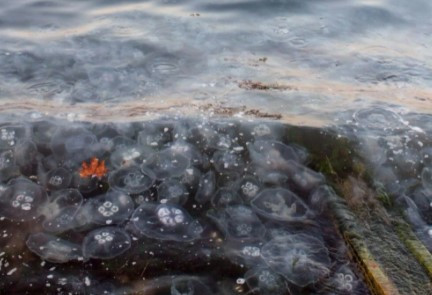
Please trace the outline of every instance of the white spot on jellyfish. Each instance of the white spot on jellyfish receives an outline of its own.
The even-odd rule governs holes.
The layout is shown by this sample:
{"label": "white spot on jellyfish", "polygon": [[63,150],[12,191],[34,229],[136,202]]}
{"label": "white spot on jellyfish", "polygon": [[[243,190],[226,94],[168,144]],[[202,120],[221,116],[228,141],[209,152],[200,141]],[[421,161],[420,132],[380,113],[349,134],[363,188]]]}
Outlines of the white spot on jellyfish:
{"label": "white spot on jellyfish", "polygon": [[39,256],[44,260],[55,263],[64,263],[73,260],[78,260],[78,258],[82,256],[81,249],[80,245],[75,244],[65,240],[59,238],[55,236],[44,233],[37,233],[30,235],[26,242],[27,247],[33,252]]}
{"label": "white spot on jellyfish", "polygon": [[123,229],[115,227],[104,227],[92,231],[85,236],[83,243],[83,253],[85,257],[101,259],[110,259],[117,256],[121,255],[129,249],[131,245],[131,238]]}
{"label": "white spot on jellyfish", "polygon": [[175,226],[184,222],[185,218],[185,217],[183,213],[180,209],[167,206],[161,206],[157,211],[157,215],[159,219],[164,225],[169,226]]}
{"label": "white spot on jellyfish", "polygon": [[259,247],[251,246],[246,246],[242,249],[242,253],[247,256],[255,257],[259,257],[260,255],[260,249]]}

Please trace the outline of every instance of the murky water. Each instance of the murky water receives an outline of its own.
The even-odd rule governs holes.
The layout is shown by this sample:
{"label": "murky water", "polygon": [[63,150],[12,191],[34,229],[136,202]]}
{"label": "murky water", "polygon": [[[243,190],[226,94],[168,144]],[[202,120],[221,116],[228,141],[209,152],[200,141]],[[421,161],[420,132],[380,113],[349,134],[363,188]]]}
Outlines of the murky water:
{"label": "murky water", "polygon": [[[91,294],[140,292],[144,294],[318,294],[368,294],[361,273],[348,256],[344,243],[330,218],[320,208],[327,181],[320,173],[308,169],[307,150],[287,140],[282,125],[259,125],[262,119],[297,125],[328,127],[350,140],[368,165],[376,187],[384,189],[404,213],[423,242],[432,251],[432,4],[428,0],[402,1],[235,0],[73,1],[0,0],[0,167],[2,251],[0,255],[1,288],[17,294],[36,292]],[[248,183],[249,190],[256,186],[258,195],[247,199],[240,189]],[[98,163],[91,163],[93,156],[106,161],[107,171]],[[234,117],[230,122],[218,120],[219,116]],[[170,120],[145,122],[162,116]],[[81,171],[83,161],[91,172]],[[298,270],[309,274],[299,278]]]}

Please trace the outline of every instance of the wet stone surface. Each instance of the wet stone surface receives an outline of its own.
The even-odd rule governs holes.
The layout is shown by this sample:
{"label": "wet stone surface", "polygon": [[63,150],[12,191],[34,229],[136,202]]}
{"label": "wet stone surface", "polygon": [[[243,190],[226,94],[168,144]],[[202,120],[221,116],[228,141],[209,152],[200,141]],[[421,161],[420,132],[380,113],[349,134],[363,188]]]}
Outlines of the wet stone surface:
{"label": "wet stone surface", "polygon": [[[0,239],[0,287],[9,293],[104,294],[130,294],[136,292],[144,294],[331,294],[368,294],[361,275],[349,258],[345,244],[323,207],[330,192],[324,176],[308,167],[308,154],[306,149],[287,140],[283,125],[223,120],[208,121],[187,119],[168,119],[137,123],[110,125],[57,121],[46,118],[36,122],[30,121],[20,126],[1,124],[0,129],[6,140],[0,145],[1,157],[0,223],[2,231]],[[32,156],[26,158],[21,155],[26,149],[16,148],[23,142],[30,143],[35,149],[27,149]],[[164,76],[171,68],[162,65],[151,68]],[[427,185],[431,174],[424,169],[423,178]],[[17,158],[27,159],[31,163],[17,162]]]}

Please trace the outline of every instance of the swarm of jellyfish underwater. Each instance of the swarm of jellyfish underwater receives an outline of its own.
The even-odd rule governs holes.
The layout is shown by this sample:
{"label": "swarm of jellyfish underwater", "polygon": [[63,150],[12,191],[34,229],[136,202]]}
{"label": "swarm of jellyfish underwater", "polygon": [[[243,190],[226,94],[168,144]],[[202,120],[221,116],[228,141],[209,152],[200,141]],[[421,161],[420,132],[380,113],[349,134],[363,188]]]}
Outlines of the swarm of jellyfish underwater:
{"label": "swarm of jellyfish underwater", "polygon": [[[8,278],[0,283],[2,289],[17,293],[33,292],[67,294],[281,294],[329,294],[328,285],[338,294],[368,294],[363,277],[343,246],[344,242],[323,206],[326,193],[332,194],[324,175],[308,167],[309,157],[305,148],[286,139],[283,125],[267,122],[163,118],[146,122],[103,124],[80,122],[65,122],[55,119],[40,120],[0,126],[0,214],[4,237],[0,257],[1,272]],[[430,189],[431,172],[426,167],[422,174],[425,189]]]}

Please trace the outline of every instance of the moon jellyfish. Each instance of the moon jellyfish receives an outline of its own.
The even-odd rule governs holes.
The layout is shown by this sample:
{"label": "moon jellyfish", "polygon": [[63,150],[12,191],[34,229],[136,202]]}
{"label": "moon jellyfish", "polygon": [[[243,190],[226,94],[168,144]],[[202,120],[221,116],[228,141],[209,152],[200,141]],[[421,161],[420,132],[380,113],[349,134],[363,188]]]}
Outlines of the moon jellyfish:
{"label": "moon jellyfish", "polygon": [[223,250],[225,254],[230,260],[230,261],[234,262],[238,265],[245,265],[248,267],[252,267],[256,265],[263,264],[264,262],[261,257],[261,253],[262,241],[260,240],[245,241],[241,240],[230,240],[225,242],[223,246]]}
{"label": "moon jellyfish", "polygon": [[167,144],[173,140],[172,133],[174,128],[174,124],[172,122],[164,121],[158,122],[149,122],[148,124],[144,124],[143,130],[138,133],[138,143],[142,146],[154,148],[160,148]]}
{"label": "moon jellyfish", "polygon": [[305,166],[294,161],[291,160],[287,162],[288,166],[287,165],[286,173],[289,177],[289,183],[293,188],[302,192],[310,192],[314,189],[320,185],[325,183],[325,177],[320,173],[316,172]]}
{"label": "moon jellyfish", "polygon": [[308,202],[313,209],[320,213],[326,211],[329,201],[333,200],[336,198],[336,194],[331,187],[330,187],[326,185],[322,185],[315,189],[309,196],[309,200]]}
{"label": "moon jellyfish", "polygon": [[179,181],[188,188],[189,191],[194,191],[198,188],[199,182],[201,178],[201,174],[200,170],[195,167],[191,166],[192,167],[187,168],[181,176],[179,176]]}
{"label": "moon jellyfish", "polygon": [[163,179],[181,176],[184,172],[190,165],[190,159],[176,152],[169,148],[168,148],[152,155],[143,165],[143,170],[145,166],[146,167],[154,172],[158,180],[159,179]]}
{"label": "moon jellyfish", "polygon": [[32,123],[32,140],[36,143],[37,147],[43,151],[41,152],[47,153],[51,151],[50,148],[50,141],[53,136],[58,128],[58,125],[53,122],[47,120],[45,121],[40,121]]}
{"label": "moon jellyfish", "polygon": [[239,205],[243,203],[242,200],[238,194],[232,188],[224,187],[219,189],[212,195],[211,199],[211,203],[213,207],[217,208],[221,208],[228,207],[234,205]]}
{"label": "moon jellyfish", "polygon": [[377,107],[372,107],[374,108],[365,109],[357,111],[353,116],[354,119],[357,124],[357,126],[362,128],[369,129],[377,130],[394,129],[402,126],[402,120],[400,116],[392,111]]}
{"label": "moon jellyfish", "polygon": [[128,250],[131,246],[131,239],[129,235],[123,229],[115,227],[103,227],[92,231],[88,233],[85,237],[83,241],[83,251],[84,257],[99,259],[110,259],[118,256],[122,254]]}
{"label": "moon jellyfish", "polygon": [[303,160],[296,151],[293,147],[289,146],[277,141],[267,141],[259,140],[252,143],[247,146],[249,153],[251,159],[254,164],[258,166],[262,169],[268,170],[285,171],[289,165],[288,161],[291,160],[298,162],[300,162]]}
{"label": "moon jellyfish", "polygon": [[245,167],[245,164],[241,156],[241,155],[231,151],[218,151],[214,153],[212,160],[213,160],[213,164],[216,170],[220,173],[228,174],[235,173],[242,173]]}
{"label": "moon jellyfish", "polygon": [[250,289],[258,294],[267,295],[280,295],[291,294],[289,289],[287,283],[283,277],[270,269],[263,266],[258,266],[246,272],[244,276],[246,280],[246,282]]}
{"label": "moon jellyfish", "polygon": [[290,235],[285,235],[274,238],[264,245],[261,252],[262,257],[271,268],[285,277],[288,281],[297,286],[303,287],[316,282],[329,274],[329,269],[331,262],[327,248],[324,246],[322,241],[314,237],[304,234],[294,234]]}
{"label": "moon jellyfish", "polygon": [[202,282],[197,278],[186,276],[182,277],[181,275],[180,277],[174,278],[172,282],[171,289],[171,295],[210,295],[214,293]]}
{"label": "moon jellyfish", "polygon": [[202,226],[187,213],[187,211],[178,205],[168,203],[164,204],[145,203],[136,209],[131,219],[136,228],[144,235],[148,237],[162,240],[183,241],[191,241],[199,238],[203,230]]}
{"label": "moon jellyfish", "polygon": [[241,197],[247,202],[251,201],[259,192],[261,189],[262,185],[256,178],[252,177],[245,177],[239,181],[239,187],[238,191]]}
{"label": "moon jellyfish", "polygon": [[266,231],[265,227],[260,220],[252,210],[248,207],[241,205],[232,206],[217,210],[210,210],[207,214],[209,218],[211,218],[228,238],[237,239],[257,239],[263,237]]}
{"label": "moon jellyfish", "polygon": [[161,203],[166,202],[171,203],[175,203],[183,205],[187,201],[189,193],[185,186],[178,181],[178,180],[171,179],[165,181],[160,184],[157,191],[158,191],[158,199]]}
{"label": "moon jellyfish", "polygon": [[14,149],[15,161],[20,168],[22,172],[28,174],[32,173],[37,163],[39,153],[36,146],[32,141],[28,140],[22,140],[16,144]]}
{"label": "moon jellyfish", "polygon": [[110,161],[111,165],[117,168],[123,167],[127,167],[136,164],[141,163],[144,158],[148,156],[151,152],[147,149],[138,145],[135,141],[123,136],[118,136],[112,140],[114,145],[113,150],[110,156]]}
{"label": "moon jellyfish", "polygon": [[355,293],[355,288],[357,287],[358,281],[354,272],[350,269],[348,265],[341,265],[334,274],[331,279],[331,283],[332,287],[340,292],[346,292],[347,294],[351,294]]}
{"label": "moon jellyfish", "polygon": [[72,180],[72,176],[70,172],[64,168],[63,167],[59,167],[51,170],[45,175],[42,177],[45,187],[50,190],[56,190],[68,188]]}
{"label": "moon jellyfish", "polygon": [[8,188],[4,191],[0,200],[0,215],[16,221],[27,221],[35,218],[39,215],[38,210],[39,206],[46,201],[46,194],[44,189],[40,186],[24,178],[12,179],[8,184]]}
{"label": "moon jellyfish", "polygon": [[14,125],[7,125],[5,126],[1,126],[0,129],[0,150],[10,149],[14,147],[19,141],[20,140],[25,138],[27,134],[26,129],[24,126]]}
{"label": "moon jellyfish", "polygon": [[71,128],[64,128],[58,129],[51,139],[51,148],[54,155],[57,159],[67,161],[69,165],[75,166],[82,165],[80,163],[95,155],[94,146],[97,141],[96,136],[86,129],[78,127]]}
{"label": "moon jellyfish", "polygon": [[64,263],[68,262],[72,260],[83,260],[82,250],[80,245],[76,244],[70,242],[49,234],[43,233],[36,233],[30,235],[27,240],[26,244],[30,251],[41,257],[44,260],[55,263]]}
{"label": "moon jellyfish", "polygon": [[78,190],[74,189],[66,189],[57,191],[51,195],[49,202],[41,207],[40,210],[41,214],[45,216],[45,220],[42,225],[46,231],[58,233],[66,231],[75,227],[74,220],[76,214],[80,208],[83,202],[83,198],[81,194]]}
{"label": "moon jellyfish", "polygon": [[15,164],[15,160],[13,152],[9,150],[10,151],[5,151],[0,153],[0,182],[7,181],[12,178],[20,176],[20,172],[17,165]]}
{"label": "moon jellyfish", "polygon": [[201,178],[199,182],[198,189],[195,196],[195,199],[198,203],[203,204],[209,201],[211,197],[214,192],[216,185],[216,180],[215,175],[213,171],[210,171],[205,174],[201,176]]}
{"label": "moon jellyfish", "polygon": [[251,207],[259,214],[265,217],[281,221],[303,221],[307,219],[311,213],[310,209],[308,207],[299,197],[289,190],[281,188],[276,188],[272,189],[266,189],[259,193],[251,202]]}
{"label": "moon jellyfish", "polygon": [[151,171],[147,169],[141,169],[137,166],[129,166],[131,167],[121,168],[109,174],[108,182],[112,188],[125,192],[134,194],[142,192],[150,188],[154,184],[155,177]]}
{"label": "moon jellyfish", "polygon": [[134,203],[132,199],[127,194],[117,191],[113,190],[101,195],[97,196],[87,201],[83,209],[82,213],[88,214],[89,212],[90,216],[83,217],[84,221],[86,219],[91,221],[94,223],[103,225],[108,224],[118,224],[124,222],[132,213],[134,209]]}

